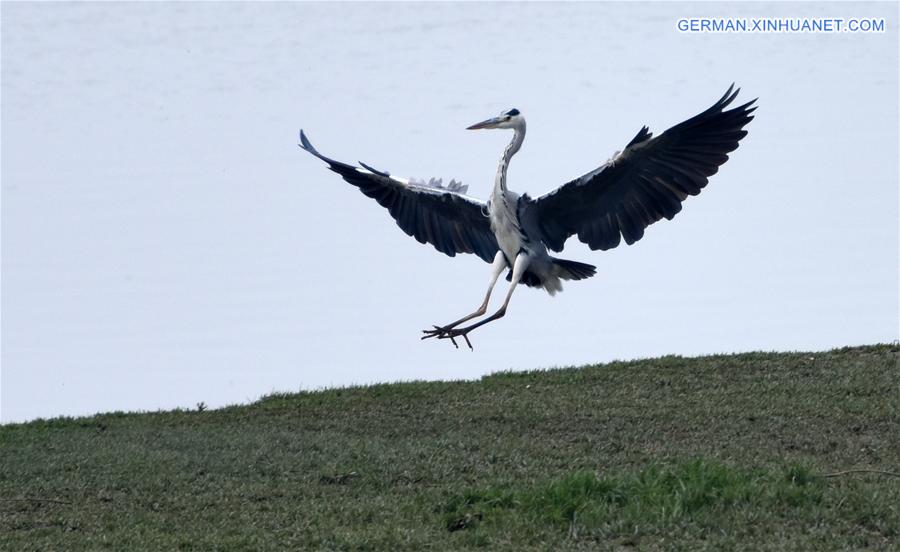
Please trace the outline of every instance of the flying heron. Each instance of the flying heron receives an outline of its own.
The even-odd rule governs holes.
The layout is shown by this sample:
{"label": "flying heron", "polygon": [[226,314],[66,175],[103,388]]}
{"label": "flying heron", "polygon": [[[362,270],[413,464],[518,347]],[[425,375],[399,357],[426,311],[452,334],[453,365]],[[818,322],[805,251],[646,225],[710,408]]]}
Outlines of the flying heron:
{"label": "flying heron", "polygon": [[[471,350],[470,331],[504,316],[515,288],[520,283],[547,291],[551,296],[562,289],[561,280],[581,280],[595,275],[596,266],[550,256],[547,251],[561,252],[567,239],[574,235],[593,250],[607,250],[618,246],[623,238],[629,246],[643,237],[645,228],[663,217],[671,220],[682,208],[682,202],[690,195],[697,195],[747,133],[743,128],[752,120],[755,100],[726,111],[739,92],[733,85],[712,107],[654,137],[645,125],[623,149],[600,167],[536,199],[508,190],[506,177],[510,159],[522,146],[527,126],[519,109],[508,109],[496,117],[474,124],[467,129],[511,129],[514,136],[501,157],[491,197],[485,202],[466,194],[467,186],[453,180],[445,187],[440,180],[421,181],[398,177],[360,162],[359,167],[332,160],[317,152],[301,129],[299,146],[328,164],[332,171],[386,208],[404,232],[452,257],[459,253],[473,253],[491,265],[490,282],[482,303],[475,311],[451,323],[425,330],[423,338],[449,339],[458,348],[455,338],[462,336]],[[496,282],[504,270],[510,285],[501,307],[491,315],[469,326],[459,325],[485,314]]]}

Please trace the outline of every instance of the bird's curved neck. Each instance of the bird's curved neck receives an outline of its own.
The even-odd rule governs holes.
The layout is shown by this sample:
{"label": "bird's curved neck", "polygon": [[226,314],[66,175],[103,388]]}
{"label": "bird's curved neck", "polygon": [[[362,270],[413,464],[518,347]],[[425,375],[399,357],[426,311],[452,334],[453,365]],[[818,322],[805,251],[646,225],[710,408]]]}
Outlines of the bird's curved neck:
{"label": "bird's curved neck", "polygon": [[509,163],[512,157],[521,147],[524,140],[526,128],[524,123],[514,128],[514,134],[512,140],[505,150],[501,158],[495,184],[495,192],[507,190],[506,180]]}

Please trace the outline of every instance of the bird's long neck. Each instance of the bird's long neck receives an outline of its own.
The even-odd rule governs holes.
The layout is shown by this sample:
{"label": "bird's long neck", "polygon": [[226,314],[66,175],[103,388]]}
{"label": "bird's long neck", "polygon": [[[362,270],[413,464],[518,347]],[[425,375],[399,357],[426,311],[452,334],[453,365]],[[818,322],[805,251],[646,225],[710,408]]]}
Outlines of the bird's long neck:
{"label": "bird's long neck", "polygon": [[505,192],[507,188],[506,180],[509,163],[512,157],[521,147],[524,140],[526,128],[524,122],[521,125],[514,128],[514,134],[511,142],[505,149],[500,161],[496,178],[494,190],[495,194],[501,191]]}

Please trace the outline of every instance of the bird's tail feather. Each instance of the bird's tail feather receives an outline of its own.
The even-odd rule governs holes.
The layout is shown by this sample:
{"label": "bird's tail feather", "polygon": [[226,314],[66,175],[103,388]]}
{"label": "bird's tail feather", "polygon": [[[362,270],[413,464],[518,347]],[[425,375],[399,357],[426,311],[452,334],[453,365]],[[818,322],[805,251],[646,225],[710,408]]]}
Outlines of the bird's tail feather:
{"label": "bird's tail feather", "polygon": [[552,258],[558,276],[565,280],[582,280],[596,275],[596,267],[592,265],[584,263],[556,258]]}

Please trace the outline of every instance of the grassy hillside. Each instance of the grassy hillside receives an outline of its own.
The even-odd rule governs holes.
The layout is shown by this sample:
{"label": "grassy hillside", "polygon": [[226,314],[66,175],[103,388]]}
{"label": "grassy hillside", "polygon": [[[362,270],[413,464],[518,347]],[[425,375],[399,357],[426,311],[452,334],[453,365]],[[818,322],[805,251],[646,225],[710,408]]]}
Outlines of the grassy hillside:
{"label": "grassy hillside", "polygon": [[900,542],[900,477],[881,472],[835,473],[859,469],[900,473],[900,345],[882,345],[813,353],[757,353],[697,358],[670,357],[551,371],[495,374],[476,382],[408,383],[272,396],[251,405],[214,411],[100,415],[0,427],[0,550],[115,550],[399,549],[617,549],[750,550],[895,548]]}

